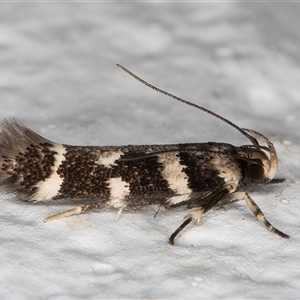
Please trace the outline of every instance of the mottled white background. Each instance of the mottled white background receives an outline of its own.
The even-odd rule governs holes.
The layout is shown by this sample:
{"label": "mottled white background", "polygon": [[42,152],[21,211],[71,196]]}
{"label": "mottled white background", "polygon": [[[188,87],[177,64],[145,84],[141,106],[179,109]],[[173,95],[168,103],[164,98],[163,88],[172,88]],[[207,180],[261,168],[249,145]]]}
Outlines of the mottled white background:
{"label": "mottled white background", "polygon": [[252,128],[265,134],[275,143],[281,163],[277,178],[286,178],[285,183],[246,188],[274,225],[291,236],[290,240],[283,239],[269,232],[257,221],[243,202],[207,213],[199,226],[189,226],[172,247],[167,243],[168,237],[181,222],[186,213],[184,209],[160,212],[157,218],[153,219],[154,207],[139,213],[125,212],[118,222],[114,221],[116,211],[88,214],[44,224],[43,218],[66,208],[61,206],[28,204],[1,193],[0,230],[0,293],[2,299],[70,299],[129,298],[144,299],[167,298],[211,298],[298,298],[300,291],[300,203],[299,198],[300,116],[300,3],[136,3],[1,3],[0,10],[0,119],[14,116],[39,133],[54,141],[72,144],[105,145],[221,141],[238,145],[249,143],[236,131],[220,121],[156,93],[140,84],[116,67],[115,63],[121,63],[148,81],[170,92],[211,109],[243,127]]}

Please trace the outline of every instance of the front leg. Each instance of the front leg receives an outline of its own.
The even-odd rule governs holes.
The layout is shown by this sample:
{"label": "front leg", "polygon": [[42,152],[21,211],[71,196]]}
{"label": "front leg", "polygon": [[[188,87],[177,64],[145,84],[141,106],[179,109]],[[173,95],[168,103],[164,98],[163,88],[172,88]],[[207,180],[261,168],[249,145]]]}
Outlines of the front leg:
{"label": "front leg", "polygon": [[236,192],[230,195],[230,197],[231,202],[232,202],[243,199],[247,204],[250,209],[257,219],[263,223],[270,231],[284,238],[289,238],[289,235],[286,234],[275,228],[266,218],[264,214],[259,207],[248,194],[249,193],[243,192]]}

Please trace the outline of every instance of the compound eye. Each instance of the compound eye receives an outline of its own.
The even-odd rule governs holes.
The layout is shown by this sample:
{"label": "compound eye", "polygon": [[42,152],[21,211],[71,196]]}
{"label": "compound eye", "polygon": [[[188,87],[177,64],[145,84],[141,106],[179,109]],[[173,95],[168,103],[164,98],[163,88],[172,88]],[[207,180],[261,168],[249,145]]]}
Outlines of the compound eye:
{"label": "compound eye", "polygon": [[258,182],[263,181],[264,177],[264,169],[261,165],[255,164],[251,164],[247,166],[246,171],[246,176],[250,181],[254,182]]}

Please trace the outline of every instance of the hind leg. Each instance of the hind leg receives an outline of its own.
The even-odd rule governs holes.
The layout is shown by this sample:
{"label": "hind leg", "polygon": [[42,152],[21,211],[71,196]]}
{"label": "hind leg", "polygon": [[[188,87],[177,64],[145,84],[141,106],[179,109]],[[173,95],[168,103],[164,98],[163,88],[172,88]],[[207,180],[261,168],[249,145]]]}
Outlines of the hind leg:
{"label": "hind leg", "polygon": [[87,211],[94,210],[98,210],[103,208],[107,205],[106,204],[102,202],[97,202],[99,203],[95,203],[74,207],[74,208],[60,213],[50,216],[45,219],[44,218],[44,222],[47,222],[60,219],[62,218],[69,217],[75,215],[81,214]]}

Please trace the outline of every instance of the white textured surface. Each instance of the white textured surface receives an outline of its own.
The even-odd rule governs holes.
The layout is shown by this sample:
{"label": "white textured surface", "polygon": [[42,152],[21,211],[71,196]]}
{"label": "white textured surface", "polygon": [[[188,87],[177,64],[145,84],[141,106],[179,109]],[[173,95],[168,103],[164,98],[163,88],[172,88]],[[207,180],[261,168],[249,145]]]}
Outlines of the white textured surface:
{"label": "white textured surface", "polygon": [[243,127],[252,128],[266,135],[275,143],[280,160],[279,178],[286,178],[285,183],[245,188],[262,209],[272,224],[291,236],[290,240],[283,239],[267,231],[254,217],[242,201],[220,210],[214,210],[203,216],[200,226],[189,226],[172,247],[167,242],[168,237],[186,214],[186,210],[162,211],[153,219],[154,209],[150,208],[140,212],[124,212],[118,222],[114,221],[116,211],[80,215],[43,224],[44,217],[68,208],[56,204],[38,205],[25,203],[5,194],[1,194],[0,231],[0,285],[1,297],[7,299],[65,299],[134,298],[143,299],[166,298],[182,299],[203,298],[211,299],[222,298],[298,298],[300,291],[299,231],[300,215],[299,186],[300,162],[300,60],[299,3],[72,3],[0,3],[0,119],[15,116],[32,129],[54,141],[72,144],[93,144],[106,145],[219,141],[240,145],[248,142],[239,133],[212,117],[153,92],[131,78],[114,65],[119,62],[152,83],[177,95],[212,109]]}

